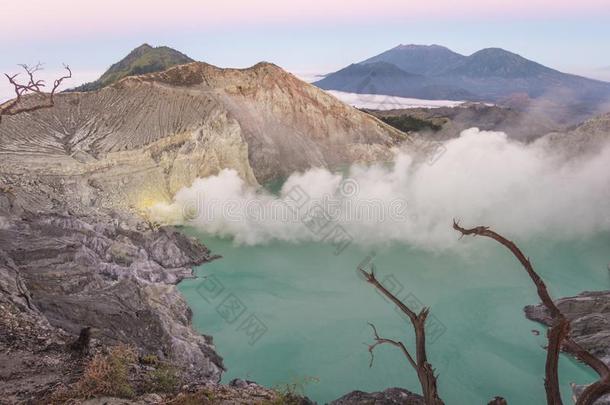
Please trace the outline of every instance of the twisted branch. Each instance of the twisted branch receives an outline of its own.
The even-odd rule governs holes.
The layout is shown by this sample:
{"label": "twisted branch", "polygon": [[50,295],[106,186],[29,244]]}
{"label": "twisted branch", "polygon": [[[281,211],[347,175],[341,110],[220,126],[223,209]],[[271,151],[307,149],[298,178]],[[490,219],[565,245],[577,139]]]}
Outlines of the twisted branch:
{"label": "twisted branch", "polygon": [[[35,79],[35,73],[42,70],[42,64],[39,63],[32,67],[25,64],[18,65],[25,71],[28,79],[27,83],[19,83],[17,80],[19,73],[11,75],[5,74],[10,84],[12,84],[15,92],[15,98],[1,105],[0,106],[0,123],[3,116],[10,116],[33,111],[45,108],[49,108],[54,106],[54,96],[57,90],[63,81],[72,77],[72,73],[69,66],[64,64],[67,74],[55,80],[49,94],[43,91],[46,85],[45,80]],[[43,102],[31,105],[22,105],[23,98],[31,94],[36,94],[44,97]]]}
{"label": "twisted branch", "polygon": [[378,346],[382,344],[390,344],[399,348],[403,353],[409,362],[412,367],[417,371],[417,365],[413,358],[405,346],[402,342],[380,337],[374,325],[370,323],[369,324],[373,330],[375,343],[367,347],[371,356],[369,367],[372,367],[374,359],[374,349]]}
{"label": "twisted branch", "polygon": [[437,378],[434,370],[427,359],[426,347],[425,324],[429,311],[429,308],[423,308],[418,315],[408,307],[381,284],[377,279],[374,272],[374,267],[368,272],[361,267],[357,268],[362,274],[367,282],[371,284],[385,296],[389,299],[405,314],[409,317],[415,331],[416,349],[416,353],[415,360],[402,342],[380,337],[374,325],[369,323],[373,330],[375,343],[369,346],[369,352],[371,355],[370,367],[372,365],[374,358],[373,352],[376,347],[382,344],[389,344],[399,348],[417,373],[422,389],[425,405],[445,405],[439,396],[437,386]]}
{"label": "twisted branch", "polygon": [[590,385],[582,392],[575,405],[591,405],[602,396],[610,392],[610,370],[606,364],[576,343],[570,335],[570,322],[560,310],[552,299],[543,280],[534,270],[530,261],[514,243],[486,227],[480,226],[469,229],[462,228],[454,219],[453,228],[461,233],[461,237],[466,235],[483,236],[493,239],[509,249],[522,265],[536,286],[539,297],[551,316],[550,328],[547,333],[548,344],[545,371],[545,387],[548,405],[561,405],[562,401],[559,388],[558,369],[559,354],[562,350],[572,355],[585,364],[595,370],[600,377],[598,381]]}

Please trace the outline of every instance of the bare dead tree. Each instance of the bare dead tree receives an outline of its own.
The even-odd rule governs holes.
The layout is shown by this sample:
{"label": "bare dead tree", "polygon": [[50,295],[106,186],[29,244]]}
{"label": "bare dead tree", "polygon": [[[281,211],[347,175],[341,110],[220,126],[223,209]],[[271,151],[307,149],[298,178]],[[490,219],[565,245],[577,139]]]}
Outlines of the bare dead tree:
{"label": "bare dead tree", "polygon": [[[17,80],[19,73],[13,75],[5,74],[6,78],[14,88],[15,98],[3,104],[0,104],[0,123],[3,116],[10,116],[41,109],[54,107],[54,96],[57,90],[63,81],[72,77],[72,73],[68,65],[63,64],[67,74],[55,80],[50,93],[44,92],[46,84],[44,80],[36,79],[34,75],[42,69],[42,65],[39,63],[32,67],[25,64],[20,64],[27,76],[27,82],[21,83]],[[33,103],[24,102],[24,97],[28,95],[38,95],[43,98]]]}
{"label": "bare dead tree", "polygon": [[369,323],[373,331],[375,342],[369,346],[369,350],[371,357],[370,366],[372,366],[374,358],[374,349],[381,344],[389,344],[400,349],[410,365],[416,372],[421,386],[425,404],[428,405],[445,405],[439,396],[437,386],[437,378],[433,369],[427,358],[426,347],[425,324],[430,309],[425,307],[417,314],[383,286],[377,279],[374,273],[374,266],[369,273],[360,266],[359,270],[363,275],[367,282],[371,284],[385,296],[389,299],[409,318],[415,331],[416,349],[415,357],[414,358],[404,344],[400,341],[380,337],[375,326]]}
{"label": "bare dead tree", "polygon": [[518,260],[524,268],[535,285],[539,297],[551,316],[550,326],[547,332],[548,344],[545,371],[545,385],[547,404],[552,405],[562,405],[558,376],[558,365],[560,350],[572,355],[593,369],[600,377],[598,381],[588,386],[578,398],[576,405],[591,405],[602,396],[610,392],[610,370],[606,364],[576,343],[570,335],[570,322],[556,305],[548,292],[546,285],[541,278],[534,270],[530,261],[517,246],[515,243],[484,226],[467,229],[461,227],[454,219],[453,228],[461,233],[461,237],[466,235],[483,236],[493,239],[507,248]]}

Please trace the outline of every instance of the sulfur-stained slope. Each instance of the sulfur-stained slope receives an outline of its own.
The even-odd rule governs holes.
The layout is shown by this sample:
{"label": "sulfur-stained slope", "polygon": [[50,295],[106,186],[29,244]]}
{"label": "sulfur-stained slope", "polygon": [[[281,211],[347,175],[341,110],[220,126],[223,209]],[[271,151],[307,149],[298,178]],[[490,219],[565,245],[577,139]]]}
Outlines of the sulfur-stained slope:
{"label": "sulfur-stained slope", "polygon": [[[143,201],[166,200],[182,187],[190,185],[195,178],[214,174],[224,168],[233,168],[252,185],[312,167],[331,167],[356,162],[370,162],[390,159],[392,147],[408,140],[407,136],[369,115],[345,105],[333,97],[269,63],[261,63],[247,69],[223,69],[197,62],[175,67],[163,72],[126,78],[113,85],[95,92],[58,94],[54,108],[6,118],[0,126],[0,173],[8,181],[23,174],[43,178],[57,176],[79,183],[85,183],[95,195],[89,201],[124,207],[140,206]],[[91,194],[84,190],[74,192],[79,196]]]}

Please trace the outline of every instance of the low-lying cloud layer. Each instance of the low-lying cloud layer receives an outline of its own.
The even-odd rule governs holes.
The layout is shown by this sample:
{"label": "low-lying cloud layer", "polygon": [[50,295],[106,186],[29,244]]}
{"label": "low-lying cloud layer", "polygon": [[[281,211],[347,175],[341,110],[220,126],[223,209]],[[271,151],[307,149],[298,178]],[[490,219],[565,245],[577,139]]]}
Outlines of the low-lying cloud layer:
{"label": "low-lying cloud layer", "polygon": [[224,170],[219,175],[197,180],[191,187],[179,190],[172,205],[157,205],[150,211],[153,218],[167,222],[188,223],[214,235],[231,236],[239,243],[256,244],[279,240],[296,242],[322,240],[334,228],[341,228],[354,242],[366,245],[401,243],[432,249],[448,247],[455,243],[458,235],[450,228],[453,218],[462,219],[464,226],[487,225],[513,238],[544,237],[562,239],[578,238],[610,229],[610,147],[606,147],[594,156],[567,161],[546,151],[536,144],[527,145],[509,140],[504,133],[470,129],[445,144],[446,152],[432,164],[420,161],[405,151],[397,152],[393,164],[368,167],[355,165],[345,174],[332,173],[324,169],[312,169],[304,173],[295,173],[287,179],[278,195],[248,187],[233,170]]}
{"label": "low-lying cloud layer", "polygon": [[[386,110],[412,108],[428,108],[455,107],[464,103],[464,101],[444,100],[428,100],[376,94],[370,94],[352,93],[334,90],[325,90],[346,104],[359,108],[373,109],[378,110]],[[315,81],[322,79],[324,77],[317,77]]]}

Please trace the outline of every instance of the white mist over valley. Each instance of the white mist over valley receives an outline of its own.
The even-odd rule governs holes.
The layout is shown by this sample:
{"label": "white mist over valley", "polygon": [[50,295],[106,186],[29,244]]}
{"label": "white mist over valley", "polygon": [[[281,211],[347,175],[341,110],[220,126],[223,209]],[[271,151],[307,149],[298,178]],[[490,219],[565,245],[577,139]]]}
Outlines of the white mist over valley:
{"label": "white mist over valley", "polygon": [[152,208],[151,214],[157,221],[188,224],[213,235],[232,237],[237,243],[250,245],[263,244],[274,240],[296,242],[319,240],[319,236],[285,208],[291,204],[291,191],[302,189],[310,199],[304,213],[317,202],[333,201],[324,208],[334,223],[340,224],[357,243],[365,245],[399,243],[432,249],[440,249],[453,246],[457,238],[450,224],[455,217],[466,224],[491,226],[519,239],[544,236],[553,239],[568,239],[590,236],[598,232],[610,230],[610,149],[607,145],[592,156],[568,159],[546,148],[544,141],[527,144],[508,139],[506,133],[480,131],[475,128],[461,132],[460,137],[446,142],[444,153],[432,164],[405,150],[397,150],[391,163],[368,166],[354,165],[340,174],[319,168],[291,175],[284,183],[278,195],[248,185],[232,170],[223,170],[218,175],[196,180],[191,187],[184,188],[177,193],[171,205],[159,204]]}
{"label": "white mist over valley", "polygon": [[346,104],[359,108],[382,110],[402,109],[411,108],[429,108],[452,107],[456,107],[464,103],[464,101],[446,100],[431,100],[394,96],[375,94],[366,94],[352,93],[333,90],[326,91]]}

